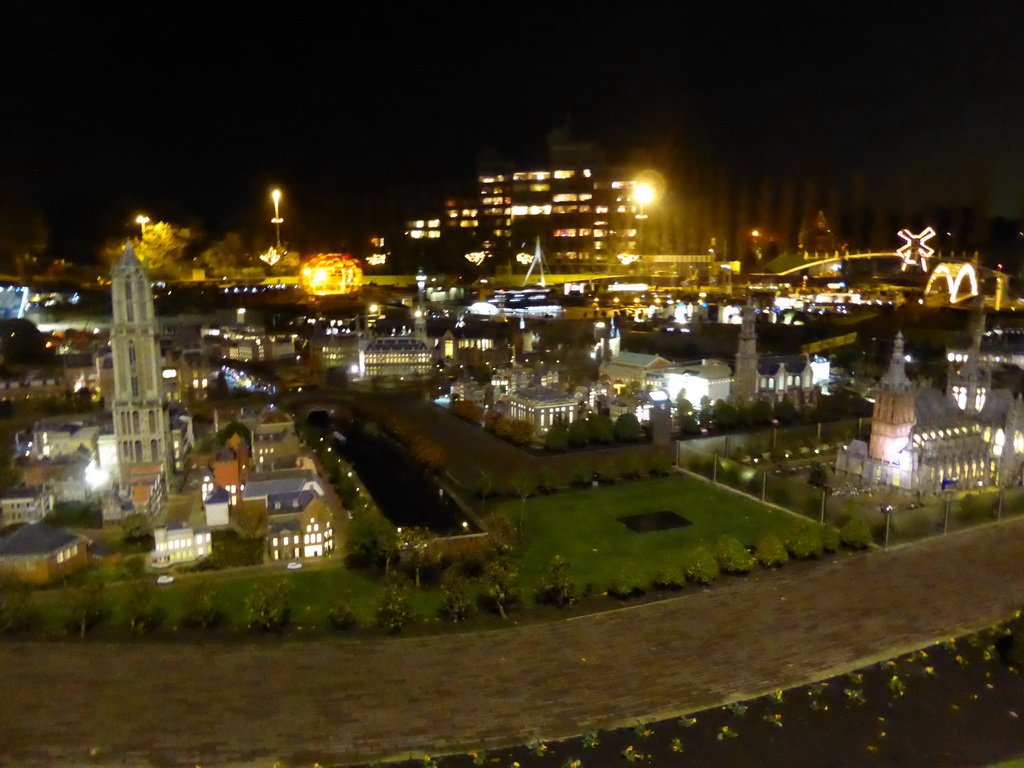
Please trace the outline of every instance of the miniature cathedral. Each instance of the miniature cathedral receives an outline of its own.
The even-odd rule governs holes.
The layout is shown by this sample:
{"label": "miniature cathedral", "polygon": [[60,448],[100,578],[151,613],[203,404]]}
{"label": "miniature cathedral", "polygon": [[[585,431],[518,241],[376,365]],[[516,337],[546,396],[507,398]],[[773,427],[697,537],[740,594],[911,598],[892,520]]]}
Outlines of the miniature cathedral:
{"label": "miniature cathedral", "polygon": [[111,345],[114,373],[114,395],[112,410],[120,478],[123,484],[129,479],[131,467],[141,465],[159,465],[166,479],[170,466],[170,441],[168,416],[163,404],[161,372],[152,286],[145,268],[136,255],[130,243],[126,243],[124,252],[112,271],[112,293],[113,323],[111,333]]}
{"label": "miniature cathedral", "polygon": [[1007,390],[991,390],[991,366],[980,350],[985,326],[984,309],[979,304],[970,323],[970,344],[966,351],[948,354],[950,366],[946,391],[916,386],[907,378],[902,334],[897,333],[888,369],[876,389],[870,442],[854,441],[839,452],[835,470],[870,482],[924,492],[997,485],[1005,486],[1021,484],[1024,461],[1024,402]]}

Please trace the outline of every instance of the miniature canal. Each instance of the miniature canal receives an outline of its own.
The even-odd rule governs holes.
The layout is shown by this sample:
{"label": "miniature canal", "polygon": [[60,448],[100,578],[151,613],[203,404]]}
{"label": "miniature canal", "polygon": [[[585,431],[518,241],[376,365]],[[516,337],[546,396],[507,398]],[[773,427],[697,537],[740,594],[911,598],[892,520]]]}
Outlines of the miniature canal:
{"label": "miniature canal", "polygon": [[369,434],[358,425],[350,425],[344,429],[345,441],[334,441],[335,448],[352,466],[383,514],[396,526],[423,526],[442,537],[477,532],[478,528],[433,478],[413,463],[403,449],[386,437]]}

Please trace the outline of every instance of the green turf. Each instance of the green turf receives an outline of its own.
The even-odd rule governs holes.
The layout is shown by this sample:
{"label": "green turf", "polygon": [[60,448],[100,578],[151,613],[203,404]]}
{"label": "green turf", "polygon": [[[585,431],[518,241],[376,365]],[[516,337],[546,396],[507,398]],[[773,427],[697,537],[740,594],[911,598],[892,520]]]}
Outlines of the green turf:
{"label": "green turf", "polygon": [[[700,544],[713,544],[720,535],[727,533],[735,536],[744,544],[754,544],[767,532],[783,533],[801,522],[794,516],[688,476],[674,475],[668,477],[619,484],[532,498],[526,501],[523,525],[528,547],[523,563],[524,583],[534,585],[546,564],[556,554],[572,561],[577,580],[603,590],[610,584],[621,567],[629,562],[651,579],[662,566],[679,561],[682,553]],[[646,533],[634,533],[617,519],[622,516],[663,510],[675,512],[692,521],[690,526]],[[522,509],[520,500],[503,504],[501,508],[518,523]]]}

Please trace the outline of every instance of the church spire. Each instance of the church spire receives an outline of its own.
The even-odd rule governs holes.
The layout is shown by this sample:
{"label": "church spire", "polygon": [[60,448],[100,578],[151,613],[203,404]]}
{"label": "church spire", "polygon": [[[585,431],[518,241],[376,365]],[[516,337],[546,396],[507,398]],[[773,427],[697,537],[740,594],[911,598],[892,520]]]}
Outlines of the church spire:
{"label": "church spire", "polygon": [[882,380],[883,384],[893,387],[909,387],[909,381],[906,376],[905,365],[904,340],[901,332],[897,332],[894,342],[889,367]]}

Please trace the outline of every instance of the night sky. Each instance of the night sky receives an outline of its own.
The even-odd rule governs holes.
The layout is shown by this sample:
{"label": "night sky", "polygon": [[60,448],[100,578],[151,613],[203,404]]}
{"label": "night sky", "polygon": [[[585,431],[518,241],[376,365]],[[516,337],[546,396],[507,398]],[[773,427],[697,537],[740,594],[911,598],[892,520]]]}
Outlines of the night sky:
{"label": "night sky", "polygon": [[117,13],[89,4],[26,3],[6,11],[0,50],[0,192],[34,199],[47,215],[54,255],[80,257],[106,236],[121,235],[138,210],[166,220],[198,220],[211,235],[267,218],[268,190],[277,184],[285,191],[289,223],[316,209],[345,222],[390,202],[437,199],[453,185],[471,180],[478,151],[489,146],[516,160],[541,158],[547,133],[568,121],[578,138],[598,141],[614,159],[631,159],[644,152],[670,176],[693,166],[723,169],[746,179],[815,177],[824,185],[864,173],[871,196],[886,202],[909,191],[916,205],[967,203],[988,196],[994,213],[1020,214],[1024,205],[1024,2],[890,4],[644,4],[532,6],[429,5],[416,7],[337,4],[321,9],[243,5],[236,11],[187,12],[175,3]]}

